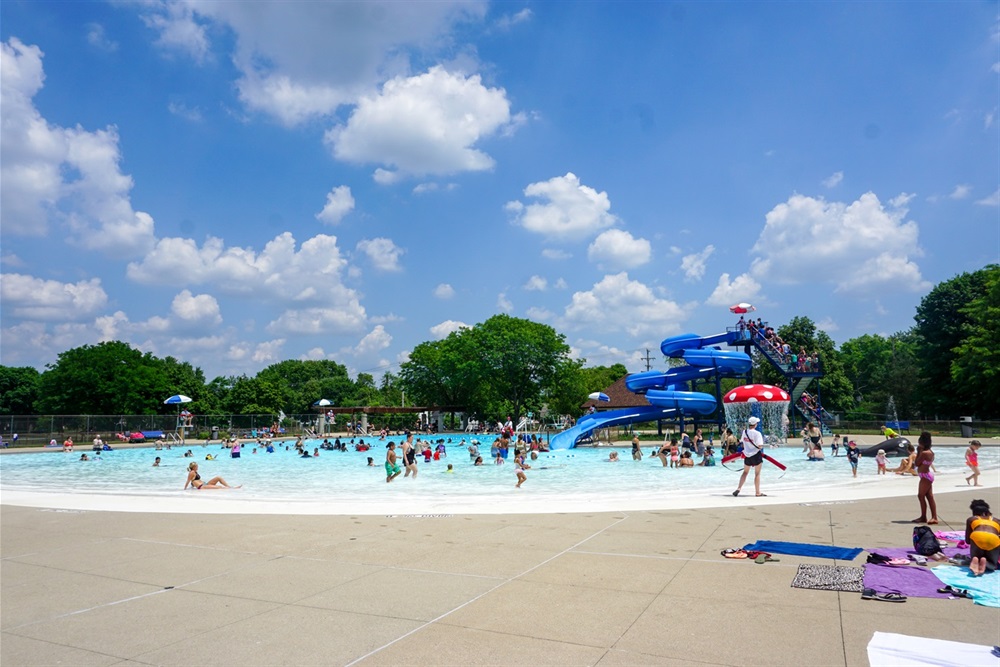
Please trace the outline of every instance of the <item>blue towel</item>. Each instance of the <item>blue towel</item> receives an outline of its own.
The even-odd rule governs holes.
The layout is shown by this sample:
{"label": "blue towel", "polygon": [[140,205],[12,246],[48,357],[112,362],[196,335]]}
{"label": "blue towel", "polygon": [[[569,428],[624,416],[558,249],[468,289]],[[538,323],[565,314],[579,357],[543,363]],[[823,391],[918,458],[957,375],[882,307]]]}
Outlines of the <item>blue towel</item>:
{"label": "blue towel", "polygon": [[850,548],[804,543],[758,540],[756,543],[745,545],[744,550],[762,551],[770,553],[826,558],[848,561],[854,560],[863,550],[862,548]]}
{"label": "blue towel", "polygon": [[936,566],[930,570],[944,583],[954,588],[967,590],[976,604],[993,607],[1000,607],[1000,572],[995,571],[979,576],[974,576],[968,568],[949,566]]}

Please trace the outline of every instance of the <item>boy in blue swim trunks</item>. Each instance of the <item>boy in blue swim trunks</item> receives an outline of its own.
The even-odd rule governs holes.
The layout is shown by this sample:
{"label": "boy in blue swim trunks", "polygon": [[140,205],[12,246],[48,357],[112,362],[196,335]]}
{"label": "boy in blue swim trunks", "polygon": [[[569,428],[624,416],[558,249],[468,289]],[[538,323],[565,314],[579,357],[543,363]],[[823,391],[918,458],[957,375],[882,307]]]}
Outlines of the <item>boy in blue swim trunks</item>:
{"label": "boy in blue swim trunks", "polygon": [[398,465],[394,442],[389,442],[387,446],[388,448],[385,464],[385,469],[387,477],[386,482],[388,483],[394,480],[402,472],[402,468]]}

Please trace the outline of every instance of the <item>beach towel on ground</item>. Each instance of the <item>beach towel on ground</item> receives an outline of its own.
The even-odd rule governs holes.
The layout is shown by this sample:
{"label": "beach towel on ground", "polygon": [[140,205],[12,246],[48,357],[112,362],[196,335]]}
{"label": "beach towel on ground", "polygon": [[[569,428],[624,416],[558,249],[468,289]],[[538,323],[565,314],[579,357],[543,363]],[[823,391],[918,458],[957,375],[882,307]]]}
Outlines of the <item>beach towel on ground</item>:
{"label": "beach towel on ground", "polygon": [[745,550],[763,551],[771,553],[826,558],[849,561],[854,559],[862,552],[862,548],[852,548],[803,543],[761,540],[745,546]]}
{"label": "beach towel on ground", "polygon": [[915,566],[895,566],[872,564],[866,564],[864,568],[864,587],[873,589],[878,593],[898,593],[908,597],[942,598],[947,599],[951,595],[939,593],[938,589],[943,587],[931,568]]}
{"label": "beach towel on ground", "polygon": [[931,665],[941,667],[1000,666],[1000,659],[991,654],[992,647],[958,642],[880,632],[876,631],[867,648],[869,662],[872,667],[923,667]]}
{"label": "beach towel on ground", "polygon": [[864,574],[863,568],[857,567],[810,564],[800,564],[796,575],[791,584],[792,587],[807,589],[852,592],[860,593],[863,587],[862,582]]}
{"label": "beach towel on ground", "polygon": [[979,576],[972,575],[970,569],[952,566],[938,566],[931,570],[941,582],[954,588],[967,590],[976,604],[992,607],[1000,607],[1000,572],[996,571]]}

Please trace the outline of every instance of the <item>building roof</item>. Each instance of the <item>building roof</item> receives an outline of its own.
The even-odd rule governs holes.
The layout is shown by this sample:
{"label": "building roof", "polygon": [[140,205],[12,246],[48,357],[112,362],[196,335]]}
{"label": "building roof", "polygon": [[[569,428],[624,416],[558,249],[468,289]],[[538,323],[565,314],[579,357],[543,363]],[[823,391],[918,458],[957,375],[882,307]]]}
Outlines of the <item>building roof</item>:
{"label": "building roof", "polygon": [[644,395],[633,393],[625,386],[625,380],[627,376],[624,376],[602,391],[612,400],[608,402],[589,400],[582,404],[586,410],[592,406],[599,411],[635,407],[649,406],[650,404]]}

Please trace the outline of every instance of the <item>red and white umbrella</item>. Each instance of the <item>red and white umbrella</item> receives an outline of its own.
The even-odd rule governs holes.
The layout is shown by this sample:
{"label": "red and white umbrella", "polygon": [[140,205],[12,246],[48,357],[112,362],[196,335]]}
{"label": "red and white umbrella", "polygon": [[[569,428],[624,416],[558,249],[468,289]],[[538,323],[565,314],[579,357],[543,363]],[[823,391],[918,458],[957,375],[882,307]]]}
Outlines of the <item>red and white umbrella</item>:
{"label": "red and white umbrella", "polygon": [[742,302],[729,307],[730,311],[735,314],[742,314],[752,312],[756,310],[756,309],[753,305],[748,303]]}

